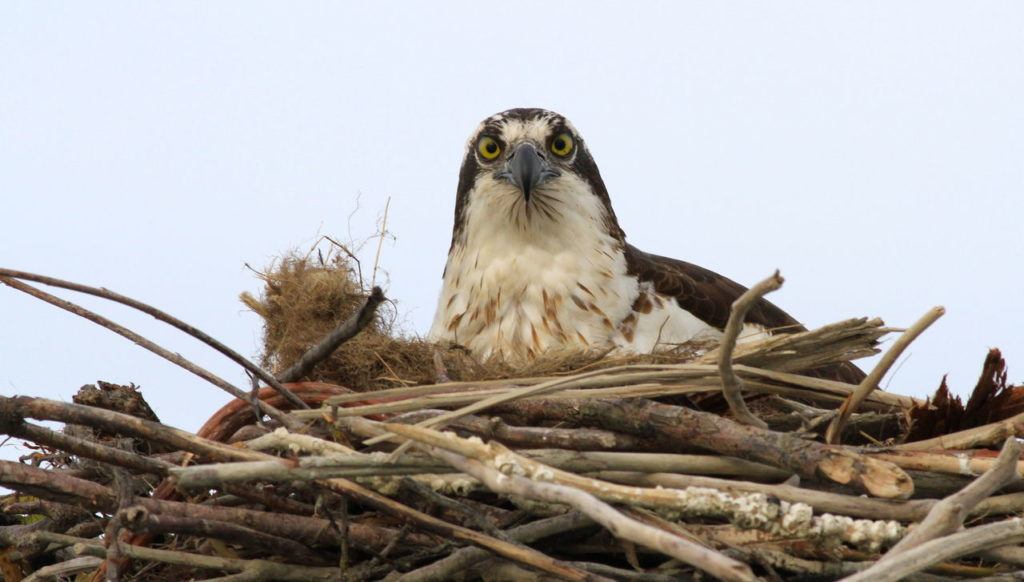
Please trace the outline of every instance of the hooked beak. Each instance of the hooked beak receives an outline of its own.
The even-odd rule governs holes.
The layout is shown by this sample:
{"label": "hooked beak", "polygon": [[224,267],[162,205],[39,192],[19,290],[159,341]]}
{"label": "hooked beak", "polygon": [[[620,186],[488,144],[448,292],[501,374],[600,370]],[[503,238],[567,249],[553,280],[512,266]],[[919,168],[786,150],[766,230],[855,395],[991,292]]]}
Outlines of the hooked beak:
{"label": "hooked beak", "polygon": [[551,178],[559,176],[560,172],[551,166],[547,160],[542,156],[532,144],[526,142],[516,147],[509,157],[503,170],[497,174],[498,177],[506,180],[521,190],[525,199],[529,202],[530,195],[536,188]]}

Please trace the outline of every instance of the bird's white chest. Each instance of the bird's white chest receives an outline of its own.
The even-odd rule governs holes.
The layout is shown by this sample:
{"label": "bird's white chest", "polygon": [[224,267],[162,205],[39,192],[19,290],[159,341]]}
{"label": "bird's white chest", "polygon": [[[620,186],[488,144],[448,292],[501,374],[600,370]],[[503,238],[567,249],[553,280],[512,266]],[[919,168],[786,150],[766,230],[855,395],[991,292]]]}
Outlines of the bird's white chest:
{"label": "bird's white chest", "polygon": [[498,244],[454,250],[447,264],[444,284],[430,337],[435,340],[446,340],[464,345],[481,358],[494,356],[513,361],[533,358],[542,353],[563,350],[603,349],[613,346],[618,323],[627,316],[638,293],[636,279],[627,275],[624,256],[610,247],[596,247],[581,252],[576,248],[553,249],[529,245]]}

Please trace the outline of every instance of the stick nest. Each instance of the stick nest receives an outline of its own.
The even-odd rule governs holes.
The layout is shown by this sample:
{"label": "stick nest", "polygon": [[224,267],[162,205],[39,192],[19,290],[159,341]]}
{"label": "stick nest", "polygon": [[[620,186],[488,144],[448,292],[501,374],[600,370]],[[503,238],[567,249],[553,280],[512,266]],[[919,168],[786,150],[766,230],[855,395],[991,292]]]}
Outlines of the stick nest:
{"label": "stick nest", "polygon": [[[162,424],[137,387],[102,382],[82,389],[71,404],[29,397],[0,397],[0,431],[27,443],[32,451],[18,462],[0,461],[0,485],[15,492],[0,499],[0,573],[3,580],[518,580],[830,580],[963,579],[1006,575],[1024,567],[1024,524],[1020,519],[1018,427],[1024,422],[1024,390],[1010,384],[998,349],[987,354],[979,382],[966,405],[944,383],[927,402],[876,389],[854,399],[858,387],[806,374],[878,352],[879,340],[893,331],[876,319],[856,318],[812,330],[741,344],[723,354],[715,343],[693,343],[650,355],[571,354],[548,357],[524,367],[477,361],[458,346],[439,346],[401,332],[391,302],[377,309],[356,265],[342,252],[320,257],[289,255],[259,274],[265,286],[259,297],[244,293],[241,300],[265,321],[261,367],[279,378],[334,332],[369,314],[353,336],[283,387],[311,408],[297,410],[278,391],[265,385],[253,393],[265,406],[258,415],[251,399],[232,399],[194,435]],[[735,415],[735,394],[723,399],[719,365],[723,357],[746,406]],[[0,283],[22,279],[57,284],[31,274],[1,271]],[[830,423],[843,444],[824,444]],[[849,420],[834,421],[845,402]],[[49,429],[34,421],[56,421],[62,428]]]}

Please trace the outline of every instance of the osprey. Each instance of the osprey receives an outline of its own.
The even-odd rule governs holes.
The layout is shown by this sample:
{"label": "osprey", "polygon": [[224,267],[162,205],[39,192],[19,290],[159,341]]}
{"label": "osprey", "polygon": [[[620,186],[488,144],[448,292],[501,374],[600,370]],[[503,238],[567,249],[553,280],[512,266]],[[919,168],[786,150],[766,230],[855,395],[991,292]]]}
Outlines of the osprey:
{"label": "osprey", "polygon": [[[485,119],[469,140],[458,181],[453,234],[438,305],[429,338],[461,344],[479,357],[523,362],[547,352],[615,349],[643,353],[695,339],[720,337],[729,316],[732,303],[746,288],[710,270],[679,260],[645,253],[630,245],[618,223],[601,175],[582,137],[564,116],[544,109],[511,109]],[[764,299],[747,314],[746,326],[753,333],[791,332],[804,329],[794,318]],[[854,366],[843,366],[838,377],[856,383],[863,374]]]}

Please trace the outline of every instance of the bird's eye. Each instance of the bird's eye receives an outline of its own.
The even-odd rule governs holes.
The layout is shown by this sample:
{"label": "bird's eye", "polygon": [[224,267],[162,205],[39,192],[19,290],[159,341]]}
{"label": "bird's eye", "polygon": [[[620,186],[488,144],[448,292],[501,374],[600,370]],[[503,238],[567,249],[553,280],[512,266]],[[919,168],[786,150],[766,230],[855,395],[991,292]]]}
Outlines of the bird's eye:
{"label": "bird's eye", "polygon": [[486,137],[481,138],[478,144],[478,150],[480,155],[487,160],[494,160],[501,154],[501,148],[497,141],[490,137]]}
{"label": "bird's eye", "polygon": [[574,142],[571,136],[567,132],[559,135],[551,142],[550,149],[556,155],[562,157],[568,156],[573,150]]}

